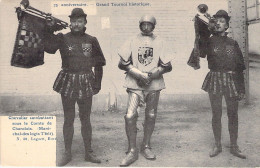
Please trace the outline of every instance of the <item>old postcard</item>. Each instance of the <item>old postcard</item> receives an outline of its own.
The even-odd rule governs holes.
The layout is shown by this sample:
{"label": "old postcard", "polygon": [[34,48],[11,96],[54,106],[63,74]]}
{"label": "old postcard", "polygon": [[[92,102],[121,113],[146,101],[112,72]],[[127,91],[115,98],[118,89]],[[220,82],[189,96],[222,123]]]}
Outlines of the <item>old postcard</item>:
{"label": "old postcard", "polygon": [[0,151],[0,164],[4,167],[54,167],[58,166],[73,167],[113,167],[124,166],[147,167],[260,167],[259,152],[260,119],[259,110],[260,94],[259,90],[260,70],[260,13],[259,0],[160,0],[0,0]]}

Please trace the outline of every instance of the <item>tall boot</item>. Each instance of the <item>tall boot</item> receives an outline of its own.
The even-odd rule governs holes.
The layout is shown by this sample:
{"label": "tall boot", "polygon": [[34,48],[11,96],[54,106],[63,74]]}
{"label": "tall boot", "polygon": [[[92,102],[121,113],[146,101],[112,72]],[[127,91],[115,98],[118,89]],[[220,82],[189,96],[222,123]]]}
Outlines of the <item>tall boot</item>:
{"label": "tall boot", "polygon": [[63,132],[65,147],[65,152],[62,157],[62,158],[58,164],[59,167],[64,166],[70,162],[72,158],[71,151],[72,141],[74,132],[73,123],[72,126],[67,124],[67,120],[66,122],[65,120],[63,128]]}
{"label": "tall boot", "polygon": [[93,163],[101,163],[101,160],[97,158],[94,154],[88,151],[85,151],[85,161]]}
{"label": "tall boot", "polygon": [[209,155],[210,157],[214,157],[218,155],[218,154],[222,152],[221,137],[221,120],[215,121],[217,120],[212,119],[212,127],[215,140],[215,143],[213,148]]}
{"label": "tall boot", "polygon": [[90,153],[94,152],[93,151],[91,147],[92,135],[92,127],[89,119],[84,119],[84,122],[82,118],[81,117],[81,133],[82,135],[85,148],[85,150],[89,152]]}
{"label": "tall boot", "polygon": [[209,155],[210,157],[214,157],[218,155],[218,154],[222,152],[222,147],[221,142],[215,142],[215,144],[212,150]]}
{"label": "tall boot", "polygon": [[235,144],[231,144],[230,149],[230,153],[237,157],[241,158],[242,159],[246,159],[246,156],[239,150],[239,146]]}
{"label": "tall boot", "polygon": [[237,157],[244,159],[246,159],[246,156],[239,150],[239,146],[237,145],[238,131],[238,119],[236,114],[235,116],[229,117],[229,126],[230,142],[230,153]]}
{"label": "tall boot", "polygon": [[218,154],[222,152],[221,137],[221,128],[222,130],[221,126],[222,128],[221,120],[220,116],[216,117],[216,116],[214,117],[213,115],[212,122],[212,126],[215,142],[214,146],[212,150],[209,155],[210,157],[214,157],[218,155]]}
{"label": "tall boot", "polygon": [[121,167],[126,166],[128,166],[133,163],[138,159],[138,152],[136,146],[137,126],[136,128],[137,117],[127,118],[125,115],[125,128],[128,140],[129,147],[127,148],[129,149],[126,156],[123,160],[120,165]]}
{"label": "tall boot", "polygon": [[[80,112],[81,128],[81,133],[82,135],[85,148],[85,161],[95,163],[101,163],[101,160],[96,157],[93,153],[93,151],[91,147],[92,135],[92,128],[90,120],[90,112],[85,114],[84,112],[83,114],[80,108]],[[82,105],[78,105],[80,106],[81,109],[82,107]]]}
{"label": "tall boot", "polygon": [[239,146],[237,145],[238,133],[238,101],[232,98],[228,98],[228,96],[226,99],[227,103],[228,121],[228,125],[230,137],[230,153],[237,157],[244,159],[246,159],[246,156],[239,150]]}
{"label": "tall boot", "polygon": [[92,133],[91,124],[89,123],[87,127],[84,125],[82,125],[81,130],[84,143],[85,149],[85,161],[95,163],[101,163],[101,160],[96,157],[93,153],[93,151],[91,147]]}
{"label": "tall boot", "polygon": [[75,109],[75,104],[76,100],[65,96],[61,95],[63,108],[64,112],[64,119],[63,130],[63,134],[65,146],[65,152],[61,160],[58,164],[58,166],[63,166],[70,162],[72,158],[71,151],[72,142],[74,131],[74,127]]}

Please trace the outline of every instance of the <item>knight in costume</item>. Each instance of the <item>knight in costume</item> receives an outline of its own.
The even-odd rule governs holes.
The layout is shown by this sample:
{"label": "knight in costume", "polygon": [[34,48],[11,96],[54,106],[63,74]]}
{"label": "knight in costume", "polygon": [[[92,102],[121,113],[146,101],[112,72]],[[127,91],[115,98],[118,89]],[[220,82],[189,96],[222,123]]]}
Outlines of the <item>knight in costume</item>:
{"label": "knight in costume", "polygon": [[142,155],[148,160],[152,160],[156,159],[156,155],[152,152],[150,140],[155,126],[155,122],[157,114],[157,108],[159,99],[160,91],[165,88],[165,82],[164,84],[163,74],[172,70],[171,62],[165,51],[165,43],[161,38],[153,33],[156,23],[155,17],[146,15],[139,20],[139,26],[141,33],[131,38],[123,44],[118,53],[120,57],[119,65],[118,65],[121,70],[126,71],[125,87],[127,88],[128,98],[128,102],[125,117],[125,129],[128,141],[128,150],[125,157],[119,166],[128,166],[137,160],[139,152],[136,146],[137,127],[136,127],[138,115],[137,110],[140,102],[146,103],[145,112],[144,135],[140,150]]}
{"label": "knight in costume", "polygon": [[210,157],[216,156],[222,152],[221,137],[221,127],[222,105],[222,98],[225,97],[227,108],[228,122],[228,126],[230,137],[230,151],[233,155],[243,159],[247,158],[239,149],[237,144],[238,134],[238,105],[239,101],[244,97],[245,92],[245,88],[243,72],[246,68],[244,64],[244,61],[242,53],[237,42],[227,36],[226,30],[228,29],[230,17],[229,17],[227,12],[223,10],[219,10],[213,17],[216,19],[215,32],[209,39],[205,46],[206,50],[205,58],[207,56],[209,72],[206,77],[203,84],[202,89],[208,92],[211,105],[212,109],[212,127],[215,140],[215,144],[212,151],[210,153]]}
{"label": "knight in costume", "polygon": [[[85,149],[85,160],[89,162],[98,163],[102,162],[92,153],[91,145],[92,129],[90,119],[92,100],[92,96],[98,93],[101,88],[101,82],[103,74],[103,67],[106,63],[105,59],[99,44],[97,38],[89,35],[85,33],[87,20],[87,16],[81,8],[74,8],[71,13],[70,18],[71,26],[70,24],[71,32],[64,34],[60,34],[54,35],[52,30],[53,20],[51,16],[47,24],[48,25],[45,36],[45,45],[44,47],[46,52],[53,54],[58,50],[60,51],[62,62],[62,69],[58,75],[54,83],[53,88],[56,92],[60,93],[62,101],[64,113],[64,119],[63,132],[65,147],[65,152],[58,166],[63,166],[70,162],[72,158],[71,149],[74,130],[74,126],[73,126],[75,115],[75,104],[77,103],[79,107],[79,115],[81,123],[81,133],[83,138]],[[92,71],[92,67],[94,67],[94,72]]]}

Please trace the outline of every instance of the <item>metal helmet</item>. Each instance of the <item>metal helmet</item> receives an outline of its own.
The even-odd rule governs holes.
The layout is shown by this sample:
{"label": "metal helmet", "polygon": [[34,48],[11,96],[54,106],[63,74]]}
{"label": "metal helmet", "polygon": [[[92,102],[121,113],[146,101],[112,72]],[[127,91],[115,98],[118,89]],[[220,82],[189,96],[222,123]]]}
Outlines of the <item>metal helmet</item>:
{"label": "metal helmet", "polygon": [[144,22],[148,22],[153,24],[154,27],[156,24],[156,20],[154,16],[149,15],[145,15],[143,16],[142,16],[139,22],[139,26],[140,25]]}

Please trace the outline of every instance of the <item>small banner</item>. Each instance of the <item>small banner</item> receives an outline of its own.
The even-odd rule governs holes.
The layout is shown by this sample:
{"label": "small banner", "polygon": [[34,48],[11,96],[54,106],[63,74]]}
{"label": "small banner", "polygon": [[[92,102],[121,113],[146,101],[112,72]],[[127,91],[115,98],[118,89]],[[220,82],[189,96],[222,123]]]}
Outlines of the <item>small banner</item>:
{"label": "small banner", "polygon": [[21,16],[19,19],[19,23],[13,52],[11,61],[11,65],[13,66],[25,68],[30,68],[44,64],[44,47],[43,43],[45,24],[45,19],[29,14],[25,12],[22,12]]}

